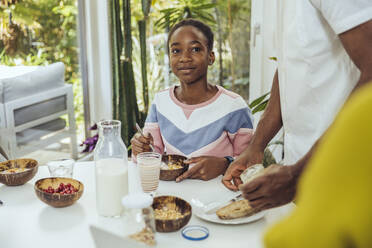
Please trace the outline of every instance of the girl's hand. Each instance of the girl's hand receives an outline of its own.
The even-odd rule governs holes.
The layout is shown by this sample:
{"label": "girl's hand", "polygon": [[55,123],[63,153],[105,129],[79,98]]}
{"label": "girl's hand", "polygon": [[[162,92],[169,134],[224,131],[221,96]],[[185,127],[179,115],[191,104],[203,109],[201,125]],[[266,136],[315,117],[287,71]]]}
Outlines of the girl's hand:
{"label": "girl's hand", "polygon": [[147,137],[143,136],[139,133],[136,133],[131,140],[132,149],[132,153],[134,156],[138,156],[136,155],[143,152],[148,152],[152,151],[150,145],[149,146],[150,142],[154,147],[153,141],[153,138],[149,132]]}
{"label": "girl's hand", "polygon": [[228,166],[228,161],[224,158],[215,157],[209,156],[200,156],[202,157],[198,157],[187,159],[189,160],[184,161],[185,163],[190,164],[195,163],[195,165],[177,178],[175,182],[179,182],[187,178],[195,179],[208,180],[212,179],[224,173]]}

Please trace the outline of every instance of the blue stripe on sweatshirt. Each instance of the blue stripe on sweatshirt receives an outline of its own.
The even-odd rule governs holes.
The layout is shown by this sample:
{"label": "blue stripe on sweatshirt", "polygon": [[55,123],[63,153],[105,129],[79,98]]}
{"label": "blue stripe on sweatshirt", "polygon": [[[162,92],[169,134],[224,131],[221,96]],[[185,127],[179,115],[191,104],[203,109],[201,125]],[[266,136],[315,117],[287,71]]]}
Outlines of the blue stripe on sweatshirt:
{"label": "blue stripe on sweatshirt", "polygon": [[157,111],[156,104],[151,104],[150,110],[148,116],[147,114],[146,122],[152,123],[156,123],[158,122],[157,119]]}

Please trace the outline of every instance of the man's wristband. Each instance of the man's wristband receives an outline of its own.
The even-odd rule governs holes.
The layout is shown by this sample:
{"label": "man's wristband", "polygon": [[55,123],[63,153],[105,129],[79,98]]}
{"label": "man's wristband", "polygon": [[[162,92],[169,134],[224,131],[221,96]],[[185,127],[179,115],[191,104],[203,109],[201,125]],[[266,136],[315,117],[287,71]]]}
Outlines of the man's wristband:
{"label": "man's wristband", "polygon": [[229,166],[234,160],[234,158],[230,156],[225,156],[224,158],[226,159],[228,163],[227,166]]}

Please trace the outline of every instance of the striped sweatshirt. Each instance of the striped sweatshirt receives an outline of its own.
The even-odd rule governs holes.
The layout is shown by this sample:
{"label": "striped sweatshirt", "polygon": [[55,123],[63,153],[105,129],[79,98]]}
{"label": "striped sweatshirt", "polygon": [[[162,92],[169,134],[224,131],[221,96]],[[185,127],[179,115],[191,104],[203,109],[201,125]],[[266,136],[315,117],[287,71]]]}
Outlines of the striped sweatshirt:
{"label": "striped sweatshirt", "polygon": [[253,121],[251,112],[246,103],[241,96],[218,86],[218,91],[214,97],[207,101],[196,105],[188,105],[181,102],[175,97],[174,90],[174,86],[156,94],[147,117],[144,129],[145,133],[151,133],[154,140],[154,146],[158,153],[177,154],[188,157],[207,156],[225,157],[223,156],[237,156],[246,148],[253,134]]}

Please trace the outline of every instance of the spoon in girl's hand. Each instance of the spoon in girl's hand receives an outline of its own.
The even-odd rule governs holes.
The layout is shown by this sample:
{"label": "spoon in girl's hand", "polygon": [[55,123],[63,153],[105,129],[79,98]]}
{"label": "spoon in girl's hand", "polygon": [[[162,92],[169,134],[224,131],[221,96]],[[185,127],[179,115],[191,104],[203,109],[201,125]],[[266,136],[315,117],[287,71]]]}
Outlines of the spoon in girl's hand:
{"label": "spoon in girl's hand", "polygon": [[[136,123],[136,127],[138,132],[144,137],[146,137],[143,132],[138,123]],[[155,150],[151,143],[149,145],[152,151],[154,152]]]}

